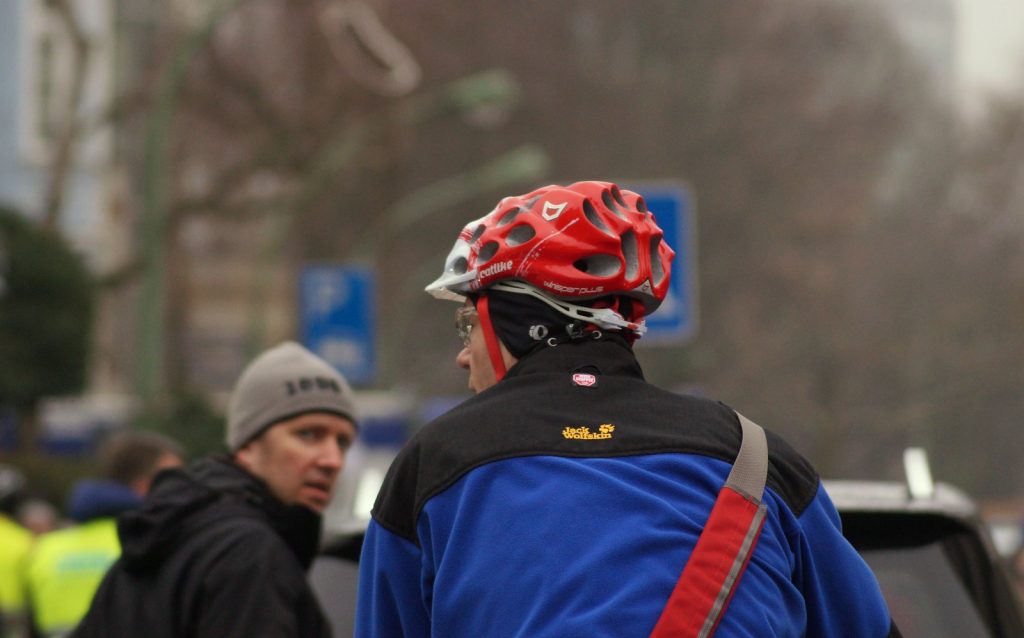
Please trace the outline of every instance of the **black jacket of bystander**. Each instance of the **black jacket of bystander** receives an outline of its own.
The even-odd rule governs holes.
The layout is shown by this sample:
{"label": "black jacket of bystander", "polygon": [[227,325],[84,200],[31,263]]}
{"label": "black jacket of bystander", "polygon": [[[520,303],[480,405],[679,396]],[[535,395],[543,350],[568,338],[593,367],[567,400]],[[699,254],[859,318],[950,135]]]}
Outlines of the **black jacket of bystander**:
{"label": "black jacket of bystander", "polygon": [[107,574],[86,616],[71,637],[146,636],[150,638],[330,637],[331,632],[305,576],[319,544],[320,516],[305,507],[284,505],[272,496],[264,484],[225,457],[208,457],[185,468],[160,473],[142,509],[122,516],[117,525],[123,553]]}

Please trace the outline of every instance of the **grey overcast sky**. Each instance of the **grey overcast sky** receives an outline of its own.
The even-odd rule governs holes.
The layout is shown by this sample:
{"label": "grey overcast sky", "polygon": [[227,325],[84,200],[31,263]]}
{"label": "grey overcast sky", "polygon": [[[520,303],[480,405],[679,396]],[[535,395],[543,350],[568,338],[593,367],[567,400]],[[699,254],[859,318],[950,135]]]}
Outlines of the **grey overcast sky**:
{"label": "grey overcast sky", "polygon": [[964,89],[970,93],[1013,90],[1022,91],[1024,79],[1024,0],[955,0],[958,16],[958,37],[960,43],[958,57],[959,79]]}

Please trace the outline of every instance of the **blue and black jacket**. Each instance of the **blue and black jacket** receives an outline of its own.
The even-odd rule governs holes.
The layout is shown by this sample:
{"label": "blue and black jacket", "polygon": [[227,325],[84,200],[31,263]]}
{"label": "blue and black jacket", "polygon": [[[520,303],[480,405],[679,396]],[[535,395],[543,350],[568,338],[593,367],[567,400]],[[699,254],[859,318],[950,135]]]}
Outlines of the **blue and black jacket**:
{"label": "blue and black jacket", "polygon": [[[647,383],[629,346],[614,337],[538,350],[514,365],[502,381],[429,424],[403,449],[389,471],[374,508],[361,556],[356,635],[360,638],[426,637],[464,638],[528,636],[648,637],[683,569],[736,456],[741,436],[736,413],[721,403],[667,392]],[[778,437],[768,432],[770,461],[765,499],[769,513],[753,555],[715,635],[720,638],[789,636],[880,638],[896,634],[876,580],[866,564],[842,536],[838,514],[810,464]]]}

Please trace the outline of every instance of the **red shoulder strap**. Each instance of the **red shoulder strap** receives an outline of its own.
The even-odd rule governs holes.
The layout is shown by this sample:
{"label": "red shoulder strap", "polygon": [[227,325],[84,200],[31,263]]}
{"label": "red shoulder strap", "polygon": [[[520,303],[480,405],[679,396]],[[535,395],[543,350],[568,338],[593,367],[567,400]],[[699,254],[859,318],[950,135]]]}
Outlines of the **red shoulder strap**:
{"label": "red shoulder strap", "polygon": [[725,485],[721,490],[702,533],[652,633],[650,638],[707,638],[712,636],[750,559],[764,523],[766,508],[762,500],[768,465],[767,445],[764,430],[738,413],[741,426],[742,441],[738,455]]}

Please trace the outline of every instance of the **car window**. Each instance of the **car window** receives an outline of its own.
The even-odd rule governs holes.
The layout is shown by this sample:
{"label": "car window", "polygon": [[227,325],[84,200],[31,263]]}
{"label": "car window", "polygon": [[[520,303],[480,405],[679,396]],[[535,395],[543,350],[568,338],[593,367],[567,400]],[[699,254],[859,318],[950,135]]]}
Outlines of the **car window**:
{"label": "car window", "polygon": [[966,636],[981,638],[993,638],[976,609],[969,593],[953,569],[940,543],[933,543],[919,548],[879,549],[861,551],[862,555],[876,574],[890,608],[891,613],[904,638],[962,638]]}

